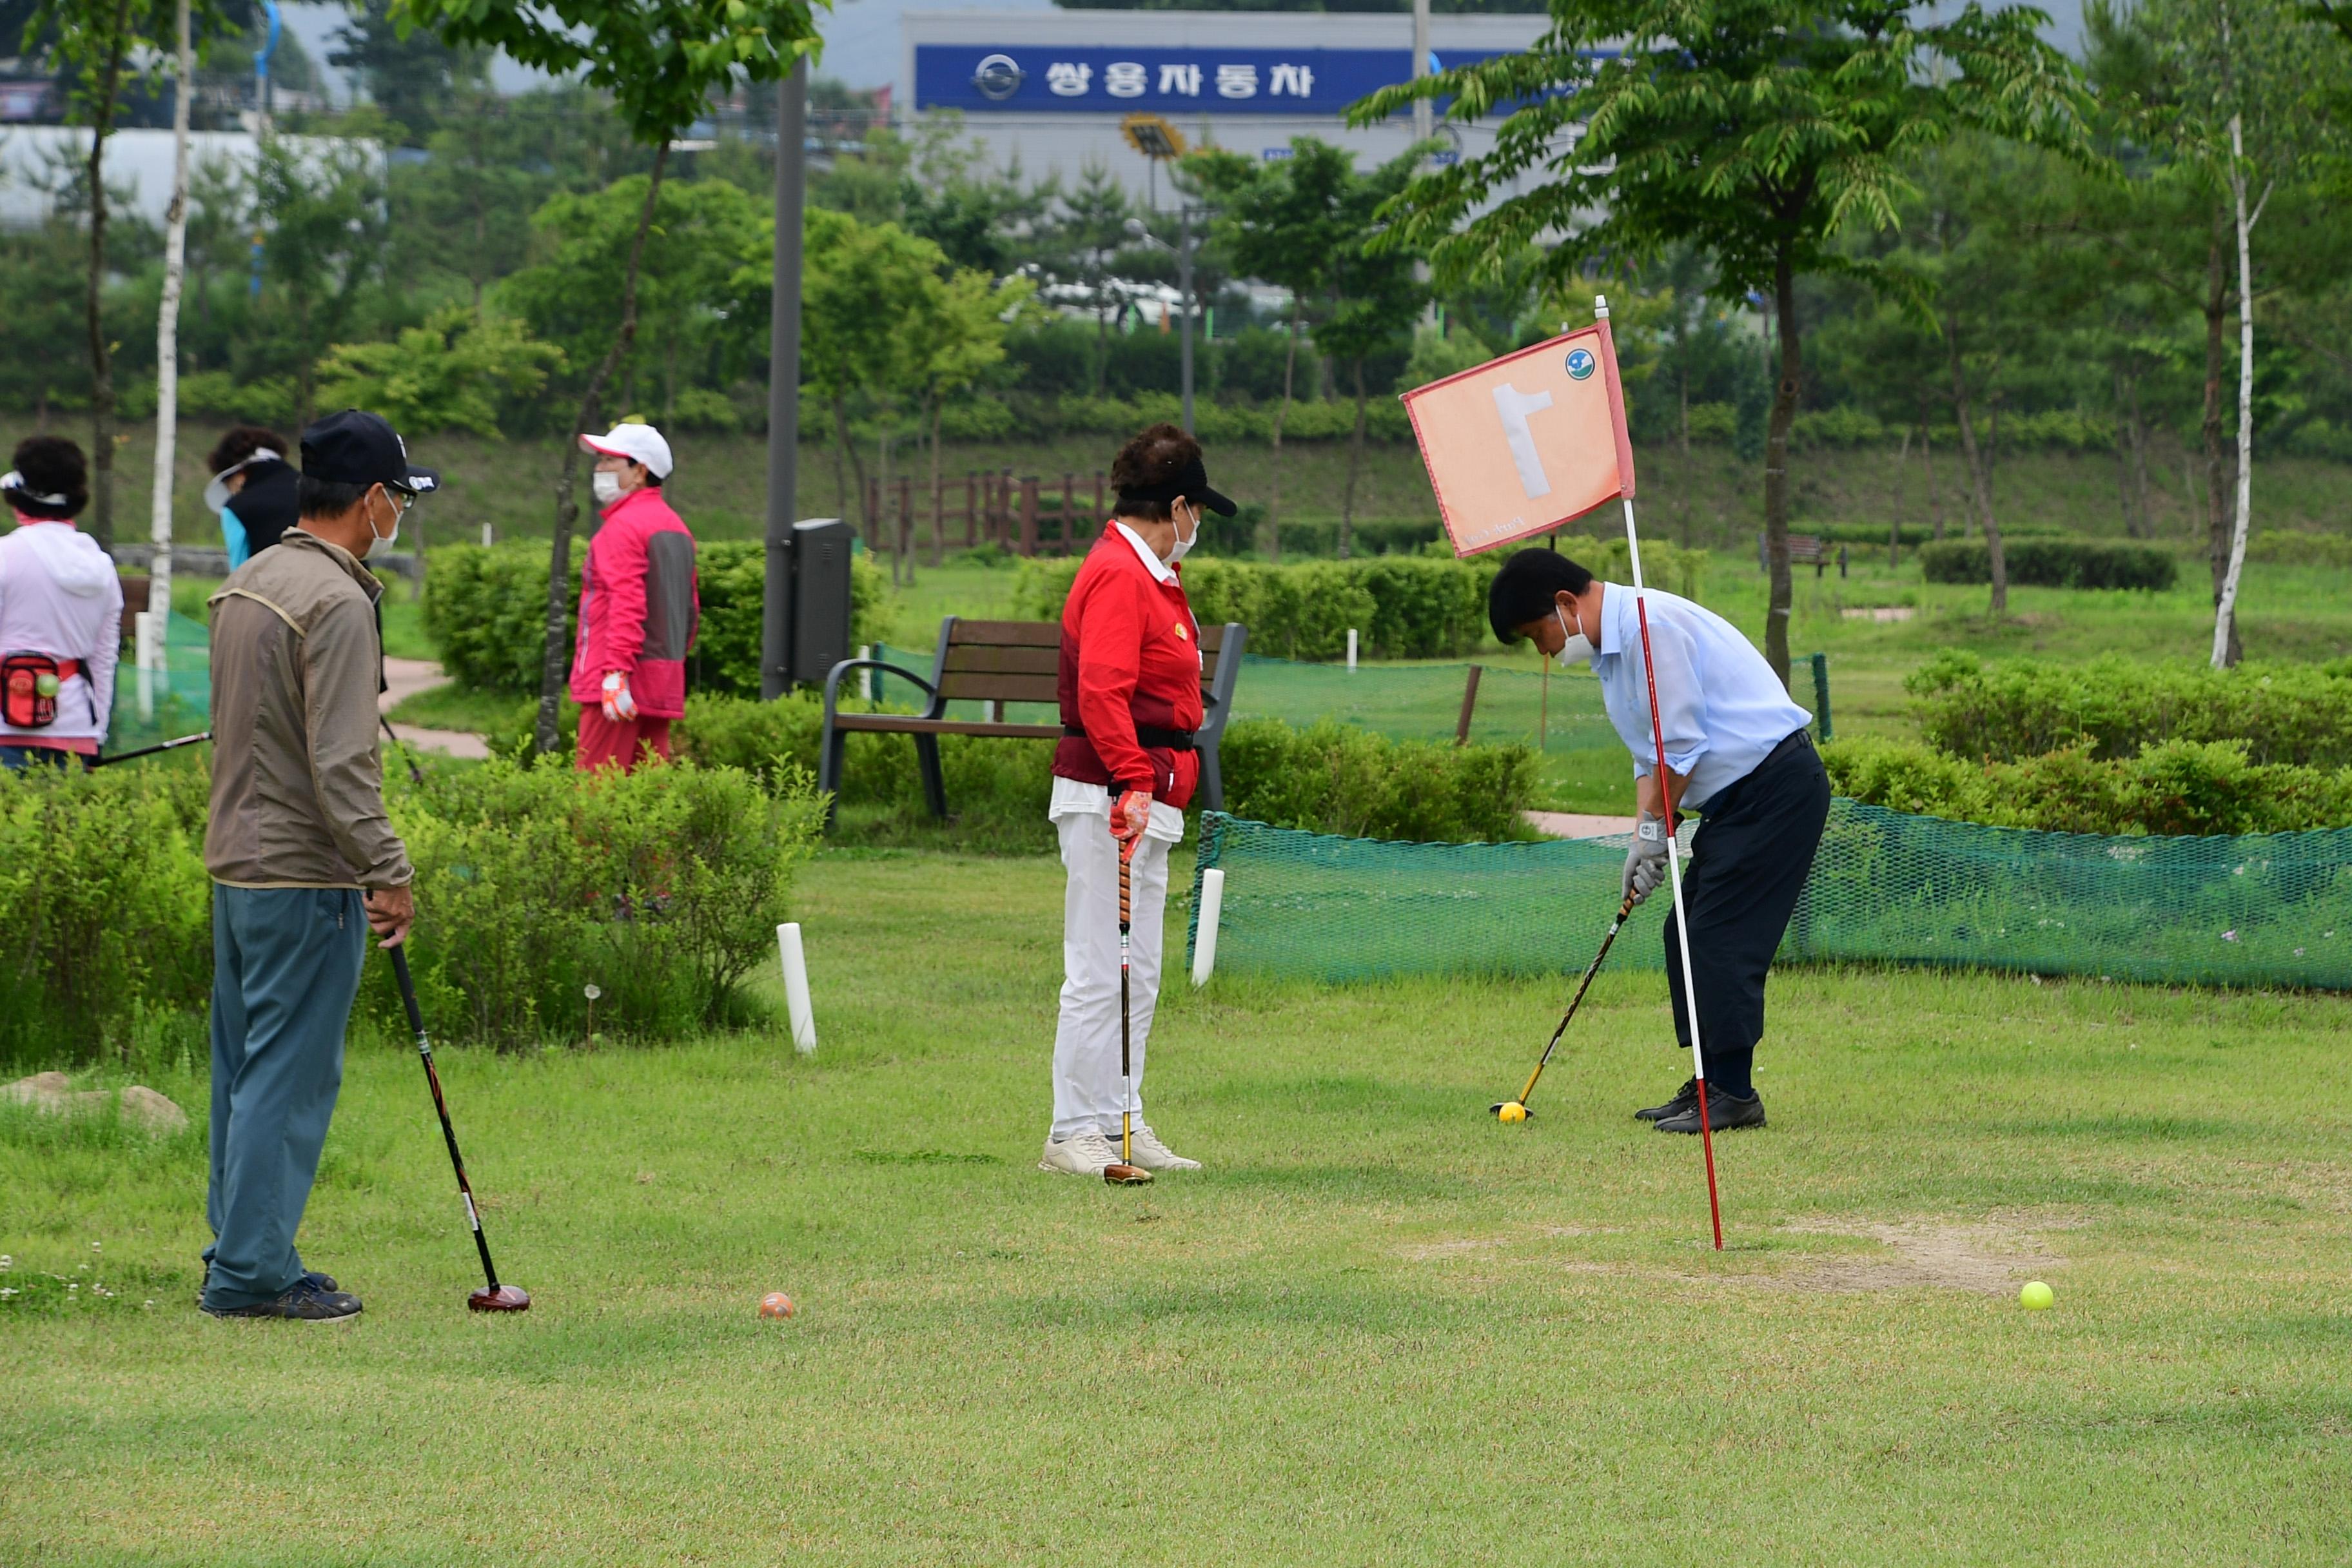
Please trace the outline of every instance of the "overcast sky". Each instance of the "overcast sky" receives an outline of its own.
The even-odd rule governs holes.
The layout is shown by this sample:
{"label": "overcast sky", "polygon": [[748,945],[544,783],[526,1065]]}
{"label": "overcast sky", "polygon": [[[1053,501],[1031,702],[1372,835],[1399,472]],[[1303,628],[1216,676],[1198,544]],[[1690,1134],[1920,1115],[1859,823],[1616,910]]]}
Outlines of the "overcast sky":
{"label": "overcast sky", "polygon": [[[880,87],[895,79],[900,64],[899,16],[903,11],[965,8],[998,12],[1050,10],[1052,0],[994,0],[984,5],[956,7],[943,0],[838,0],[833,12],[819,14],[825,46],[819,71],[861,89]],[[284,6],[287,26],[299,36],[305,49],[330,78],[341,78],[324,66],[335,34],[349,15],[341,5],[296,4]],[[2082,0],[2041,0],[2042,7],[2054,17],[2050,37],[2071,52],[2079,47],[2082,30]],[[494,68],[494,80],[502,90],[520,92],[543,78],[501,57]],[[349,84],[337,79],[337,97],[348,97]],[[1334,16],[1335,23],[1344,26],[1344,17]]]}

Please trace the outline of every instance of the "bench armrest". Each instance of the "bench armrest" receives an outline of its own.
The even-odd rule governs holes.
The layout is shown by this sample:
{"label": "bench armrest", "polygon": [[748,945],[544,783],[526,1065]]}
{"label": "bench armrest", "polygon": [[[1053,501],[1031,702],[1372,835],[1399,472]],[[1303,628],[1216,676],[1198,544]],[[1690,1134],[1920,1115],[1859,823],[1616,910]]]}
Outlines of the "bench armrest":
{"label": "bench armrest", "polygon": [[938,689],[930,681],[904,668],[883,660],[865,658],[841,661],[832,668],[826,679],[824,694],[824,712],[828,725],[836,710],[838,684],[846,673],[861,668],[879,669],[915,684],[929,694],[931,701],[924,716],[934,716],[940,704]]}

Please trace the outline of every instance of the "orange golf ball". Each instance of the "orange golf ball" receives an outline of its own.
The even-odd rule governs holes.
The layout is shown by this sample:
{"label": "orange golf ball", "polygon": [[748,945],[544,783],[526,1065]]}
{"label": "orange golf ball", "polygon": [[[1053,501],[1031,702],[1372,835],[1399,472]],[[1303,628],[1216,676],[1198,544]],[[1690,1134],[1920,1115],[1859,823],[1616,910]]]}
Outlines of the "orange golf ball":
{"label": "orange golf ball", "polygon": [[760,1304],[759,1314],[761,1318],[782,1319],[793,1316],[796,1310],[794,1302],[787,1294],[781,1292],[770,1292],[762,1298]]}

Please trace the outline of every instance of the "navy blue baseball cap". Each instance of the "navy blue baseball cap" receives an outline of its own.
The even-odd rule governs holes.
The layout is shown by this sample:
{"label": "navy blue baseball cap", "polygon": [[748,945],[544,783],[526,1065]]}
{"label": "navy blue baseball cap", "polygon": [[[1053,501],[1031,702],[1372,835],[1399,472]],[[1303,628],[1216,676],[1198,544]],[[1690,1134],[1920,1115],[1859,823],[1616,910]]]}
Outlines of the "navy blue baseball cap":
{"label": "navy blue baseball cap", "polygon": [[362,487],[380,483],[415,497],[438,489],[439,473],[412,465],[401,437],[383,417],[356,409],[348,409],[320,419],[301,432],[301,472],[306,478]]}

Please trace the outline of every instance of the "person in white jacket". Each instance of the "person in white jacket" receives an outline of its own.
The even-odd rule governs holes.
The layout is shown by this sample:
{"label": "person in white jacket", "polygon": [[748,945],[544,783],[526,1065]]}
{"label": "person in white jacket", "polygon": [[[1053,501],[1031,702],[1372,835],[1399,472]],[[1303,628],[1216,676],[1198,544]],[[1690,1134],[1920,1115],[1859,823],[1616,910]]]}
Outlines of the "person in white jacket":
{"label": "person in white jacket", "polygon": [[16,527],[0,540],[0,765],[16,771],[36,763],[71,767],[74,758],[94,759],[109,730],[124,596],[111,557],[72,521],[89,500],[83,452],[69,439],[37,435],[17,445],[11,471],[0,476],[0,498],[12,509]]}

